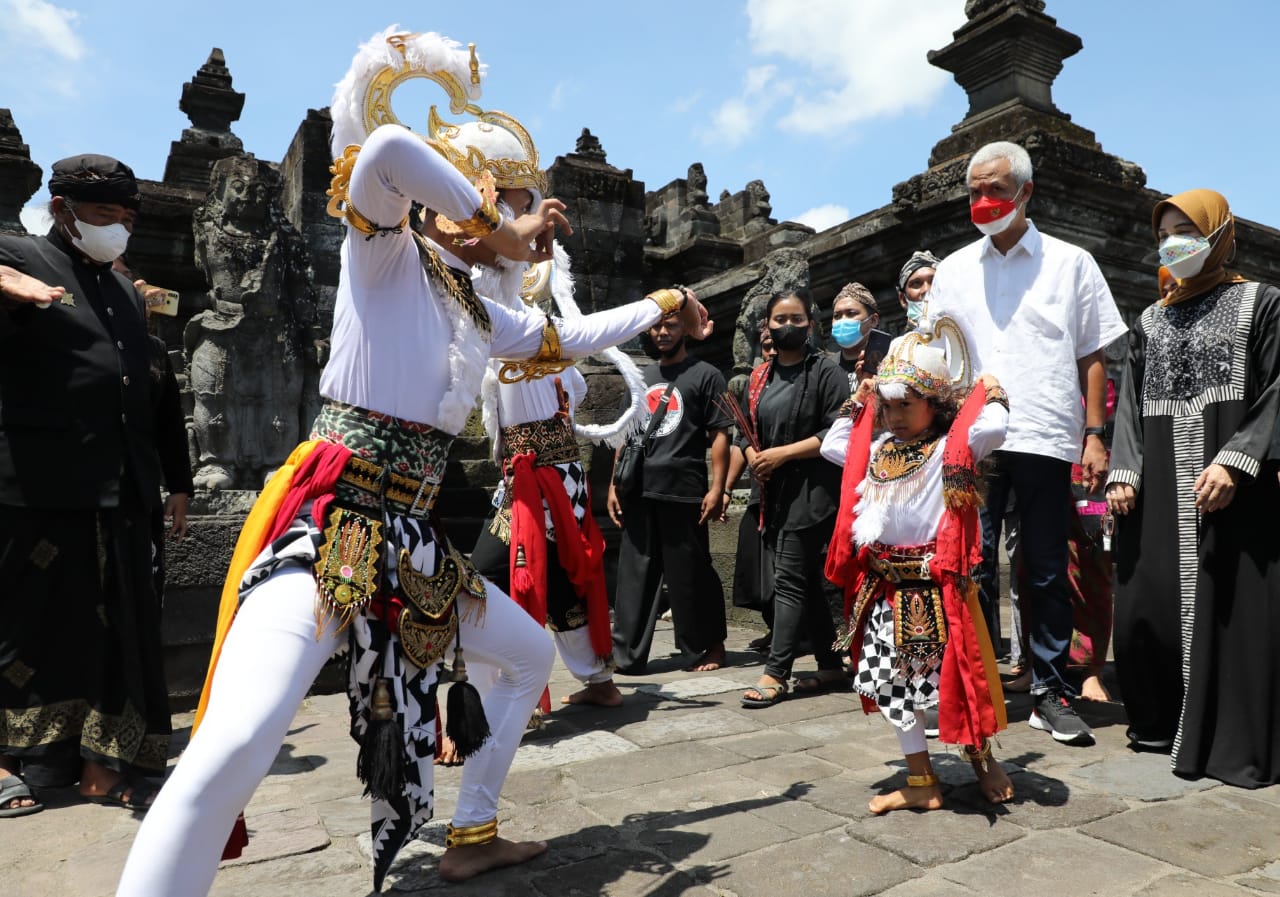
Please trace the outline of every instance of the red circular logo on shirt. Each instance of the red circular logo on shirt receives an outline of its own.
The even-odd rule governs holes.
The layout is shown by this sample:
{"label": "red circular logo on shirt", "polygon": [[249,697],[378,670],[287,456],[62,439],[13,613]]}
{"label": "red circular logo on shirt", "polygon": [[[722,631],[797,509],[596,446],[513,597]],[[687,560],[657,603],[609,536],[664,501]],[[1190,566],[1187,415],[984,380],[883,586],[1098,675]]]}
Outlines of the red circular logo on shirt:
{"label": "red circular logo on shirt", "polygon": [[[656,438],[668,435],[678,427],[683,417],[683,401],[679,387],[675,387],[671,392],[668,402],[666,413],[652,435]],[[659,407],[663,396],[668,386],[668,383],[660,383],[649,387],[645,396],[646,405],[648,413],[645,419],[643,427],[647,428],[649,420]]]}

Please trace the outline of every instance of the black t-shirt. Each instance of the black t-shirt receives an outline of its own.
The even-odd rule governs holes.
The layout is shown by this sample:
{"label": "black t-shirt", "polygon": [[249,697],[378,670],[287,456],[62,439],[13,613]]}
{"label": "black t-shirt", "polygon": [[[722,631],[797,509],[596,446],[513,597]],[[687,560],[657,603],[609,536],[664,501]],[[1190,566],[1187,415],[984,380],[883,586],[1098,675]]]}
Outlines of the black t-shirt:
{"label": "black t-shirt", "polygon": [[[822,439],[836,418],[839,408],[849,396],[847,375],[833,359],[813,352],[800,364],[785,366],[774,362],[757,410],[758,433],[762,448],[791,444],[813,436]],[[772,529],[795,531],[824,522],[837,512],[842,469],[819,456],[786,463],[774,473],[764,490],[767,502],[766,523]]]}
{"label": "black t-shirt", "polygon": [[839,367],[847,373],[851,395],[856,389],[858,384],[855,379],[855,371],[858,361],[856,357],[853,359],[846,359],[842,353],[838,352],[834,354],[834,359]]}
{"label": "black t-shirt", "polygon": [[725,378],[715,367],[688,354],[684,361],[674,365],[652,365],[645,369],[646,397],[650,414],[645,415],[640,434],[647,427],[650,415],[658,406],[669,383],[674,379],[675,384],[665,415],[650,438],[643,466],[643,497],[682,502],[700,502],[706,493],[708,484],[706,456],[710,442],[709,431],[726,430],[732,426],[732,419],[715,403],[727,390]]}

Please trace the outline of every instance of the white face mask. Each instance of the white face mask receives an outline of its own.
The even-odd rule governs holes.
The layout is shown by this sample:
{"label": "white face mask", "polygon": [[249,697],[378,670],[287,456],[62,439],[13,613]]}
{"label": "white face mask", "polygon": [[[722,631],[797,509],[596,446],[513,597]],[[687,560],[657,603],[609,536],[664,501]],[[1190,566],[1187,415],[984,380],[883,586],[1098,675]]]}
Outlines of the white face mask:
{"label": "white face mask", "polygon": [[1181,280],[1193,277],[1200,273],[1212,249],[1214,236],[1226,226],[1226,222],[1207,237],[1171,234],[1160,243],[1159,254],[1161,263],[1176,279]]}
{"label": "white face mask", "polygon": [[130,233],[123,223],[119,223],[103,226],[87,224],[76,217],[76,228],[81,236],[68,235],[73,245],[91,259],[100,263],[110,263],[124,253],[130,237]]}

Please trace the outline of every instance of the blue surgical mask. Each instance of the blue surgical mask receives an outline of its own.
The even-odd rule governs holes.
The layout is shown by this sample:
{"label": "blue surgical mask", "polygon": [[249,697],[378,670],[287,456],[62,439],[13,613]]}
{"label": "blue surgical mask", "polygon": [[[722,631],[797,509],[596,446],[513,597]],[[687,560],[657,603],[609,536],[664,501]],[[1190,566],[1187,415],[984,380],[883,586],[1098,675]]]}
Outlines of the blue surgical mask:
{"label": "blue surgical mask", "polygon": [[925,301],[907,300],[906,316],[909,324],[913,327],[917,327],[924,316],[925,310]]}
{"label": "blue surgical mask", "polygon": [[837,344],[844,348],[849,348],[860,342],[863,337],[863,320],[844,318],[833,322],[831,332]]}

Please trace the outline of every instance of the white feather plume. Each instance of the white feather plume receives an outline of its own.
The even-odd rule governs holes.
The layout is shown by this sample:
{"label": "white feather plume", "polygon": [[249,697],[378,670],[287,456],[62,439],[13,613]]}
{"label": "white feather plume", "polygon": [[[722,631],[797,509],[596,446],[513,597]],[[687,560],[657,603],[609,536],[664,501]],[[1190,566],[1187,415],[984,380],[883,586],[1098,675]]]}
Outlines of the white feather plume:
{"label": "white feather plume", "polygon": [[[378,72],[387,67],[399,69],[405,62],[419,71],[444,71],[453,76],[472,101],[479,99],[481,92],[480,86],[471,84],[470,52],[468,48],[435,32],[421,33],[406,39],[404,57],[386,38],[404,31],[397,25],[392,25],[372,37],[359,48],[348,71],[336,87],[330,110],[333,122],[330,150],[336,159],[350,144],[362,145],[369,134],[364,125],[363,106],[370,82]],[[482,64],[480,68],[482,77],[486,67]],[[421,118],[425,118],[426,110],[422,110]]]}

